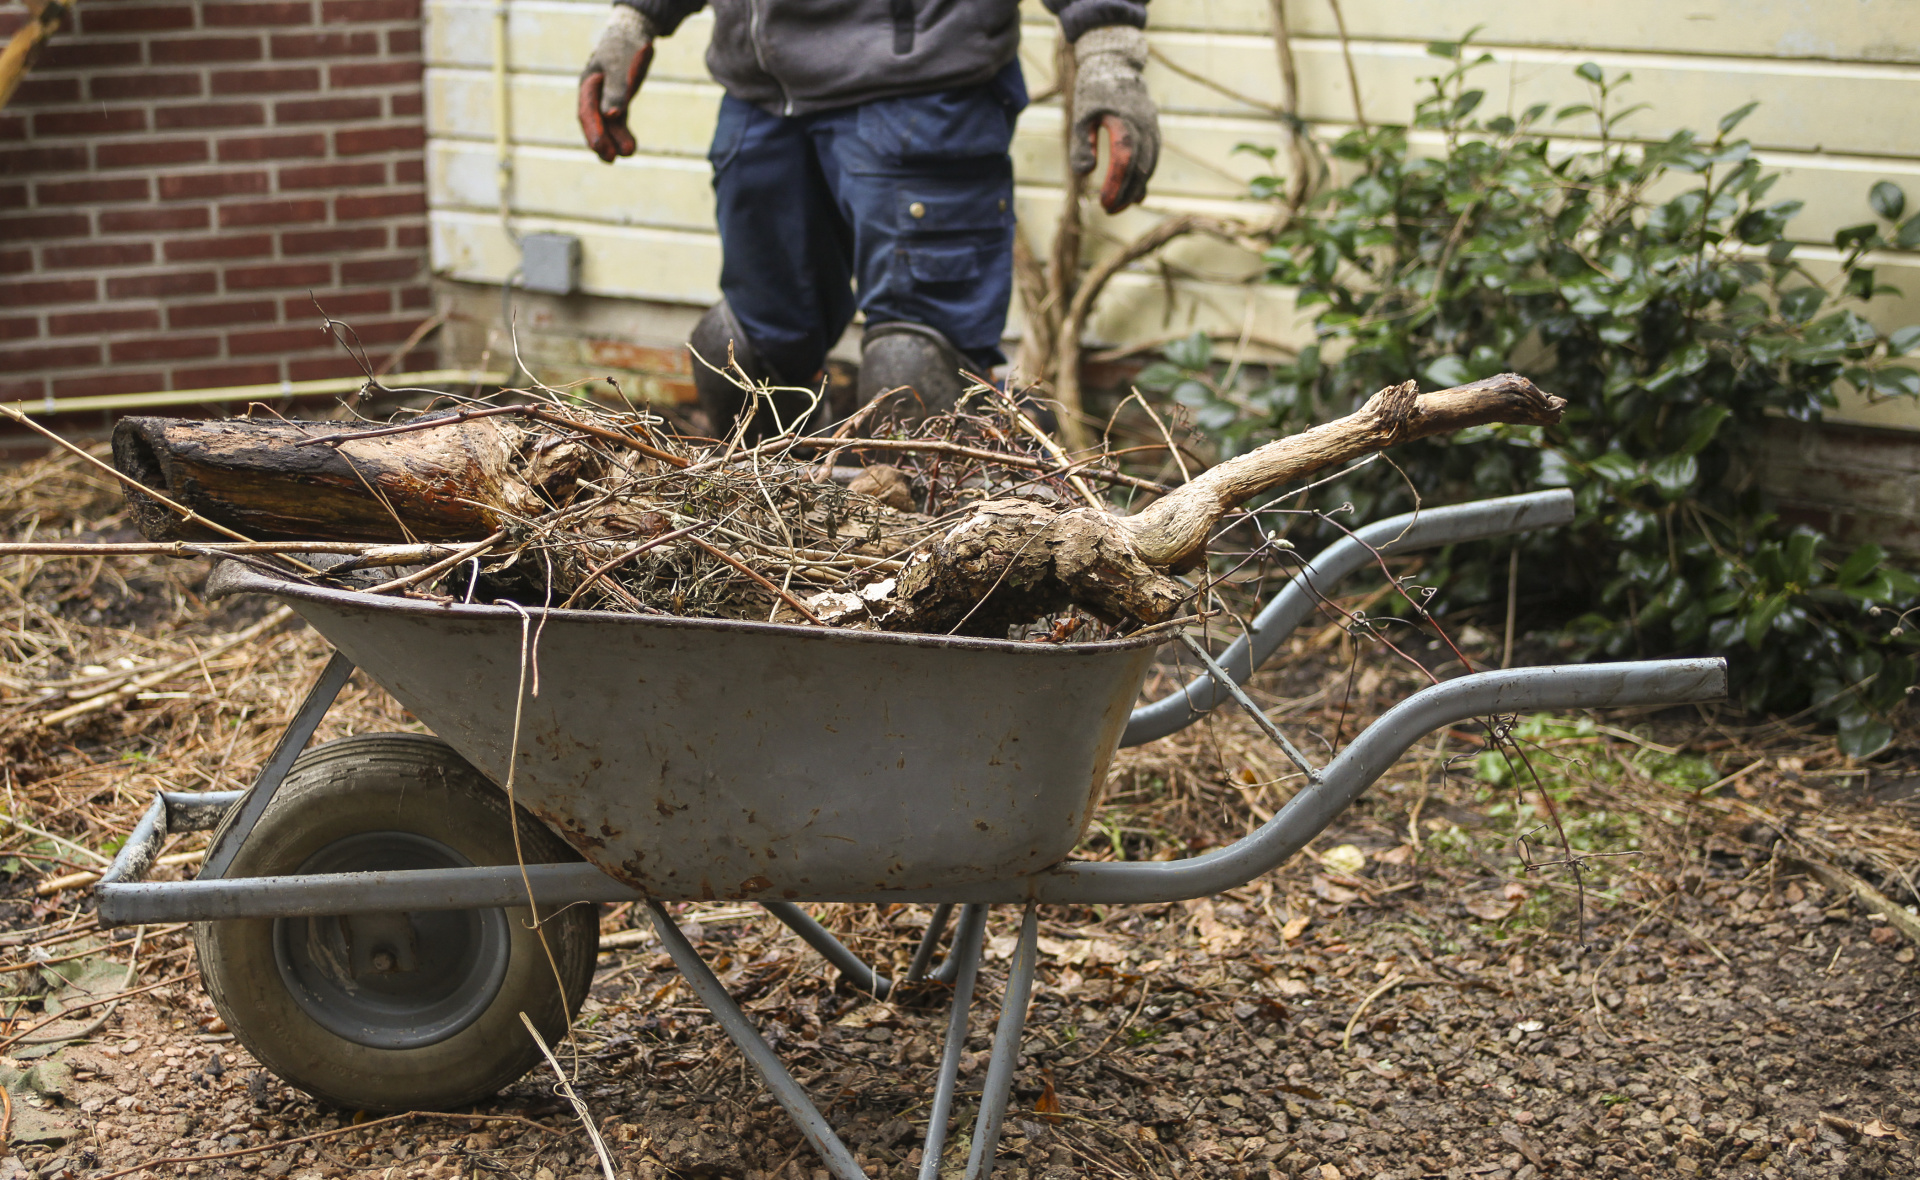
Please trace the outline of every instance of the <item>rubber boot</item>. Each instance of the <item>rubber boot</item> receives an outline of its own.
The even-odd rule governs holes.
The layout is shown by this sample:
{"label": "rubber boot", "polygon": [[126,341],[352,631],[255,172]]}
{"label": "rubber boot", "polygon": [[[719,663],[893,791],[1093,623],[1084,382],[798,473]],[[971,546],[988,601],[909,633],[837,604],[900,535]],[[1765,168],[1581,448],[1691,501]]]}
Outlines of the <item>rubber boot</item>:
{"label": "rubber boot", "polygon": [[904,321],[892,321],[867,327],[862,338],[862,357],[857,386],[857,400],[861,407],[884,395],[897,401],[899,416],[913,423],[931,414],[951,411],[973,380],[962,376],[963,369],[970,373],[979,367],[968,360],[936,329]]}
{"label": "rubber boot", "polygon": [[[749,394],[729,373],[729,359],[754,385],[793,385],[799,383],[764,364],[724,299],[704,314],[689,337],[694,386],[710,428],[717,438],[726,439],[747,411]],[[762,397],[749,423],[744,440],[750,446],[776,433],[782,425],[797,427],[812,399],[797,389],[781,389]]]}

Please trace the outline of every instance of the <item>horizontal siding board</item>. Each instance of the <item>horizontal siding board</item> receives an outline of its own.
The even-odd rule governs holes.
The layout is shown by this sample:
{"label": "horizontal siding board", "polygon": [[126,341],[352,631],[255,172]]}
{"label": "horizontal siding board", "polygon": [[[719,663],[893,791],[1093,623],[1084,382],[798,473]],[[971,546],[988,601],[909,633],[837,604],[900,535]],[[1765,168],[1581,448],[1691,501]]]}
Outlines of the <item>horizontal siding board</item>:
{"label": "horizontal siding board", "polygon": [[[1920,62],[1920,19],[1911,0],[1696,0],[1680,5],[1667,0],[1612,0],[1606,4],[1576,0],[1452,0],[1445,4],[1409,3],[1405,0],[1340,0],[1351,40],[1418,41],[1453,40],[1477,25],[1485,44],[1667,53],[1681,46],[1698,54],[1882,62]],[[1152,0],[1149,19],[1152,29],[1267,34],[1272,26],[1270,0]],[[1297,0],[1286,7],[1290,30],[1296,38],[1337,39],[1340,31],[1326,0]],[[1038,0],[1025,0],[1022,13],[1034,23],[1048,19]]]}

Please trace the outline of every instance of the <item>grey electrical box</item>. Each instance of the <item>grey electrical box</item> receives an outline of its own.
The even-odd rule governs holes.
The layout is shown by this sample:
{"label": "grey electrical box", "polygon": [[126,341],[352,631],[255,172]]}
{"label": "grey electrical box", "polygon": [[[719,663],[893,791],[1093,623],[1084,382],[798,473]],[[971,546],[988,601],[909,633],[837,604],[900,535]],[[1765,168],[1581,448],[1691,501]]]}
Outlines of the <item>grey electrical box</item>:
{"label": "grey electrical box", "polygon": [[578,290],[581,255],[580,238],[569,234],[539,232],[525,235],[522,239],[521,286],[526,290],[559,295],[572,294]]}

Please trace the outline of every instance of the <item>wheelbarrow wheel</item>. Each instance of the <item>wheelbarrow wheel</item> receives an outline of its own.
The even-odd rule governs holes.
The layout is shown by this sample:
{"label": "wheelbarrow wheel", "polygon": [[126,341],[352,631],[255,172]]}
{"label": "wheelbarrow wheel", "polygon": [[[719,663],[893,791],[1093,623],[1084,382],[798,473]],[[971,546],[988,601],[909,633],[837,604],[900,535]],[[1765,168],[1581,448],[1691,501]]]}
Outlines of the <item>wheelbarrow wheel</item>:
{"label": "wheelbarrow wheel", "polygon": [[[541,1056],[519,1017],[524,1010],[550,1043],[562,1036],[584,1000],[595,962],[598,930],[595,906],[575,906],[548,915],[537,931],[526,908],[203,922],[193,927],[202,978],[214,1005],[240,1043],[274,1074],[315,1097],[347,1108],[377,1110],[445,1109],[486,1097],[524,1074]],[[232,863],[228,877],[514,864],[516,856],[507,796],[438,738],[409,734],[372,734],[332,741],[301,754]],[[565,843],[522,810],[519,851],[528,864],[579,860]]]}

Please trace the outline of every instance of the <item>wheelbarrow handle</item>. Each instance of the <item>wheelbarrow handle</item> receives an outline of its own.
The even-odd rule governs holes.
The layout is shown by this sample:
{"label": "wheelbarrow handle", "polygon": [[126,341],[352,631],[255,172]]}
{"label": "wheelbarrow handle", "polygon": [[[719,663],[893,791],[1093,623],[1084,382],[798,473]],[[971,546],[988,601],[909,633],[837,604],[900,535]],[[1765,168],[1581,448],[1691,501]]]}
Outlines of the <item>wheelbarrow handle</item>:
{"label": "wheelbarrow handle", "polygon": [[1398,704],[1360,734],[1326,767],[1321,780],[1300,790],[1274,818],[1243,839],[1223,849],[1178,862],[1068,863],[1032,879],[1032,897],[1041,902],[1091,904],[1151,903],[1210,896],[1244,884],[1279,866],[1315,837],[1415,743],[1431,732],[1470,718],[1533,711],[1702,702],[1725,697],[1726,662],[1719,657],[1505,670],[1470,675],[1434,685]]}
{"label": "wheelbarrow handle", "polygon": [[[1563,525],[1571,521],[1575,513],[1573,494],[1564,488],[1412,512],[1373,523],[1328,546],[1301,570],[1254,619],[1251,633],[1235,639],[1216,661],[1238,684],[1244,684],[1340,581],[1381,555],[1397,555],[1428,548]],[[1230,698],[1227,690],[1206,673],[1166,697],[1134,710],[1121,740],[1122,747],[1143,744],[1181,730]]]}

